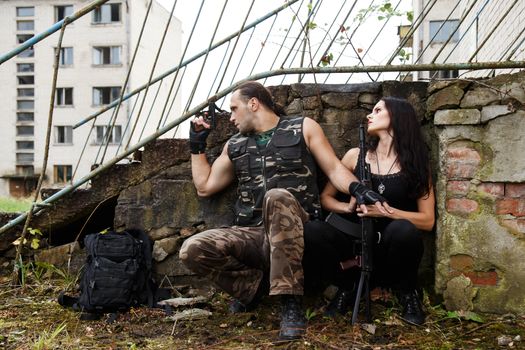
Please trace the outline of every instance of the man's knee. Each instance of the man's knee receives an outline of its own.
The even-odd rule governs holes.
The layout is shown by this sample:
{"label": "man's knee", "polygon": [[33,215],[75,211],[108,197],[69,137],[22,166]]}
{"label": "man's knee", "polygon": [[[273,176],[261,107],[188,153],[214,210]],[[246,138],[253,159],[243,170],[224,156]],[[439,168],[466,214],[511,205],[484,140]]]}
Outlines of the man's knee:
{"label": "man's knee", "polygon": [[284,202],[291,200],[294,200],[295,198],[288,190],[280,188],[273,188],[266,192],[264,199],[265,202],[273,202],[277,201]]}
{"label": "man's knee", "polygon": [[186,240],[183,243],[179,251],[179,258],[186,266],[190,265],[192,261],[194,261],[196,256],[198,255],[197,242],[194,242],[194,237],[191,237]]}

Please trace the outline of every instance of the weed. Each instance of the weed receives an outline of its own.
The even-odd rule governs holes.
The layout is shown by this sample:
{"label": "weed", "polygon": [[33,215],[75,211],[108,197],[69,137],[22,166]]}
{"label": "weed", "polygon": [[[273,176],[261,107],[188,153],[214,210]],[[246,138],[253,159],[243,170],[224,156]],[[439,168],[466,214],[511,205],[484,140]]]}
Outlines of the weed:
{"label": "weed", "polygon": [[315,317],[316,315],[317,317],[317,315],[316,311],[309,308],[306,311],[305,316],[308,321],[309,321]]}
{"label": "weed", "polygon": [[52,348],[54,348],[53,343],[59,334],[66,329],[66,323],[64,322],[58,326],[55,330],[51,331],[44,330],[37,341],[35,343],[32,348],[35,350],[42,350]]}

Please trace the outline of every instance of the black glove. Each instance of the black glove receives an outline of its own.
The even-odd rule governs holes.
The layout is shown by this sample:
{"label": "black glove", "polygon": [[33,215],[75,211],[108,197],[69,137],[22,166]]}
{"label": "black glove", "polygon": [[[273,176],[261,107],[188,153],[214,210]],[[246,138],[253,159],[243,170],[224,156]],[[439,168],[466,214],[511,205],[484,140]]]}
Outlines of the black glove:
{"label": "black glove", "polygon": [[210,129],[204,127],[201,131],[196,131],[195,124],[191,122],[189,139],[190,153],[195,154],[201,154],[205,152],[206,146],[206,140],[210,132]]}
{"label": "black glove", "polygon": [[349,187],[349,191],[351,195],[355,197],[358,205],[365,204],[374,204],[378,201],[382,203],[387,200],[382,196],[368,188],[361,183],[356,181],[351,183]]}

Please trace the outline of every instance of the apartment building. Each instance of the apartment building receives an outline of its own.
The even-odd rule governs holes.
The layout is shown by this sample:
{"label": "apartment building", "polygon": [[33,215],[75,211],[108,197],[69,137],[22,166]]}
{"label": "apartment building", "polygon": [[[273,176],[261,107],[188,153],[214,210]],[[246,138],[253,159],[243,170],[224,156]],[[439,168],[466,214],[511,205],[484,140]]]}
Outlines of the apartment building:
{"label": "apartment building", "polygon": [[[491,0],[470,0],[464,1],[448,0],[415,0],[413,4],[415,21],[421,14],[425,15],[423,22],[414,34],[413,47],[413,56],[414,62],[421,63],[447,63],[482,62],[512,60],[523,60],[525,56],[525,1]],[[433,72],[418,72],[416,79],[440,78],[469,77],[485,76],[494,74],[494,70],[488,70],[473,72],[467,72],[455,70]]]}
{"label": "apartment building", "polygon": [[[119,97],[127,75],[148,7],[149,0],[112,0],[67,26],[60,51],[58,76],[53,106],[54,110],[47,169],[42,169],[50,103],[55,53],[59,37],[58,32],[0,65],[0,79],[2,86],[0,97],[0,138],[4,147],[0,161],[0,196],[28,196],[34,188],[40,174],[44,170],[46,177],[45,186],[62,187],[73,179],[78,179],[89,172],[93,164],[105,153],[111,158],[128,143],[130,127],[129,123],[133,104],[136,100],[130,100],[122,104],[110,133],[108,127],[112,114],[111,110],[74,130],[75,125]],[[36,34],[43,32],[65,17],[87,6],[92,1],[78,0],[5,0],[0,2],[0,53],[7,53]],[[126,90],[131,91],[147,82],[170,13],[154,0],[143,34]],[[155,69],[156,74],[162,73],[176,65],[180,61],[181,22],[173,17]],[[153,96],[148,96],[144,106],[152,105],[148,112],[154,115],[161,114],[163,103],[153,104]],[[169,84],[165,84],[155,91],[155,99],[160,102],[168,96]],[[142,121],[136,126],[145,136],[155,130],[156,125]],[[180,100],[174,102],[173,113],[180,111]],[[100,147],[104,140],[109,140],[110,144],[106,150]]]}

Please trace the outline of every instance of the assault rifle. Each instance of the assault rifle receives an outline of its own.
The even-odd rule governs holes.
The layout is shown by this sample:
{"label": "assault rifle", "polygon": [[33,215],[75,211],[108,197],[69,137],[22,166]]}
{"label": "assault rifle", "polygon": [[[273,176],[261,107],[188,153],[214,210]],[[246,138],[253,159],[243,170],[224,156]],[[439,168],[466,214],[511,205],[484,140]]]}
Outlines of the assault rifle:
{"label": "assault rifle", "polygon": [[[370,297],[370,280],[372,271],[373,263],[374,236],[372,219],[367,217],[361,217],[361,224],[361,273],[356,296],[352,317],[352,324],[356,324],[362,294],[364,289],[365,296],[366,314],[367,322],[371,322]],[[365,127],[362,123],[359,127],[359,148],[360,152],[359,159],[359,174],[357,174],[362,184],[371,189],[371,175],[369,166],[366,162]]]}

